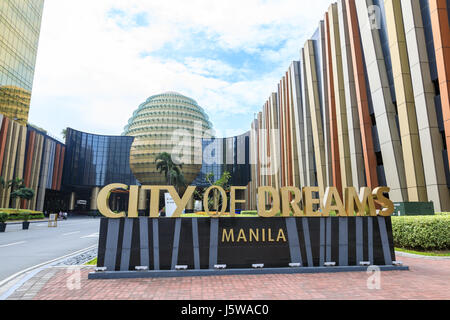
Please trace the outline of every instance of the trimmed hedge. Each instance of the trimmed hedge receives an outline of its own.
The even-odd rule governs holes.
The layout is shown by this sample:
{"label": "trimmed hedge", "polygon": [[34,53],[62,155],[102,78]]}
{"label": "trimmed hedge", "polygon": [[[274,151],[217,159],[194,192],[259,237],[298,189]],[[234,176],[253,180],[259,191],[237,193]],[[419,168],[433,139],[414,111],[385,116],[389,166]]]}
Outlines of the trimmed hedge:
{"label": "trimmed hedge", "polygon": [[241,214],[248,215],[253,215],[257,216],[258,214],[259,213],[255,210],[249,210],[247,211],[241,211]]}
{"label": "trimmed hedge", "polygon": [[443,250],[450,249],[450,215],[437,215],[435,216],[410,216],[392,217],[392,224],[394,244],[397,247],[410,249],[427,250]]}
{"label": "trimmed hedge", "polygon": [[[10,214],[8,219],[9,221],[20,220],[25,220],[25,215],[27,215],[26,213],[20,213],[18,214]],[[28,220],[36,220],[43,219],[45,218],[43,213],[39,213],[41,214],[28,214],[29,218],[28,216]]]}
{"label": "trimmed hedge", "polygon": [[43,213],[39,211],[35,211],[24,209],[0,209],[0,213],[6,213],[8,216],[8,221],[21,220],[25,220],[25,215],[28,215],[28,220],[36,220],[43,219],[45,218]]}

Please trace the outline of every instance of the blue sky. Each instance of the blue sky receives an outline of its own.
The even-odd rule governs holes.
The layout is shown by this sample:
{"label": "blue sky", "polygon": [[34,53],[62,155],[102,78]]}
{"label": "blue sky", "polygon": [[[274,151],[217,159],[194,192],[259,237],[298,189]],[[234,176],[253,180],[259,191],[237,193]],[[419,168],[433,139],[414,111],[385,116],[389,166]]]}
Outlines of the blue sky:
{"label": "blue sky", "polygon": [[248,131],[255,113],[259,111],[293,60],[298,60],[300,48],[313,33],[331,2],[327,0],[306,1],[290,0],[265,1],[259,0],[222,1],[206,0],[179,1],[133,0],[78,0],[76,7],[70,0],[46,0],[36,70],[30,117],[30,122],[46,129],[57,137],[65,127],[101,134],[121,134],[124,126],[134,110],[150,96],[167,91],[175,91],[195,99],[206,111],[219,135],[225,136]]}

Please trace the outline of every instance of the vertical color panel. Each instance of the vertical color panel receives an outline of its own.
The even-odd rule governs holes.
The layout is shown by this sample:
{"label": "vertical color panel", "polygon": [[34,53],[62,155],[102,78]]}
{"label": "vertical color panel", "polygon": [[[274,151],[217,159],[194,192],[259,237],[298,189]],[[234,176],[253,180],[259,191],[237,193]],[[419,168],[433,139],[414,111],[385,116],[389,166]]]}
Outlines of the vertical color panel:
{"label": "vertical color panel", "polygon": [[374,21],[378,23],[380,18],[372,11],[369,13],[368,5],[373,9],[373,0],[361,0],[355,2],[360,28],[361,41],[364,54],[371,97],[373,104],[375,119],[376,123],[387,184],[391,189],[390,195],[392,200],[399,202],[407,201],[407,195],[403,156],[399,134],[397,127],[395,107],[392,100],[386,67],[385,58],[383,54],[379,29],[374,26]]}
{"label": "vertical color panel", "polygon": [[311,244],[308,220],[310,218],[303,218],[302,221],[302,225],[304,237],[306,251],[307,259],[308,266],[312,267],[313,265],[313,260],[312,255]]}
{"label": "vertical color panel", "polygon": [[[331,51],[331,61],[333,70],[335,98],[337,131],[338,135],[338,141],[340,161],[342,188],[345,188],[353,185],[351,167],[348,126],[346,104],[345,97],[343,68],[341,46],[341,36],[339,30],[339,24],[337,8],[337,4],[332,4],[329,9],[328,15],[329,19],[329,23]],[[342,194],[343,190],[339,190]]]}
{"label": "vertical color panel", "polygon": [[125,219],[124,228],[124,232],[122,245],[121,258],[120,270],[123,271],[128,271],[130,267],[131,242],[132,238],[133,230],[133,219],[127,218]]}
{"label": "vertical color panel", "polygon": [[397,106],[403,153],[404,164],[409,201],[416,202],[427,202],[428,199],[426,190],[421,148],[416,115],[416,110],[412,85],[404,27],[401,3],[397,0],[385,0],[386,21],[392,64],[392,69],[397,102]]}
{"label": "vertical color panel", "polygon": [[383,217],[376,217],[378,218],[378,222],[382,245],[383,249],[384,259],[385,265],[392,265],[391,249],[389,245],[388,237],[385,218]]}
{"label": "vertical color panel", "polygon": [[192,229],[193,241],[194,259],[194,263],[195,269],[200,269],[200,256],[199,243],[198,224],[198,218],[192,218]]}
{"label": "vertical color panel", "polygon": [[173,244],[172,255],[171,270],[175,270],[175,266],[177,265],[178,259],[179,242],[180,238],[181,224],[181,219],[183,218],[176,218],[175,225],[174,235]]}
{"label": "vertical color panel", "polygon": [[211,219],[210,230],[210,242],[209,263],[209,269],[213,269],[215,264],[217,264],[218,244],[219,219]]}
{"label": "vertical color panel", "polygon": [[296,263],[301,263],[302,265],[302,260],[301,255],[296,222],[296,218],[287,218],[286,221],[286,227],[288,235],[289,248],[290,250],[291,262]]}
{"label": "vertical color panel", "polygon": [[106,244],[105,259],[104,265],[109,272],[115,270],[115,266],[117,250],[119,233],[120,219],[108,219],[108,228]]}
{"label": "vertical color panel", "polygon": [[358,189],[361,187],[366,186],[364,172],[364,161],[363,157],[361,136],[360,123],[356,98],[355,80],[354,75],[349,32],[349,26],[347,20],[347,8],[345,0],[339,0],[338,5],[339,30],[341,38],[341,47],[343,71],[344,88],[348,129],[348,134],[350,153],[350,158],[353,186]]}
{"label": "vertical color panel", "polygon": [[348,266],[348,218],[338,218],[339,220],[339,266]]}
{"label": "vertical color panel", "polygon": [[443,118],[449,164],[450,167],[450,41],[449,10],[447,2],[444,0],[429,0],[431,18],[432,24],[434,43],[436,54],[436,59],[439,81],[441,100]]}
{"label": "vertical color panel", "polygon": [[153,254],[154,266],[154,270],[158,270],[160,269],[159,248],[159,220],[157,219],[150,219],[152,220],[153,236]]}
{"label": "vertical color panel", "polygon": [[355,225],[356,229],[356,265],[359,265],[360,262],[363,261],[363,218],[361,217],[355,217],[356,221]]}
{"label": "vertical color panel", "polygon": [[330,27],[329,16],[327,12],[325,15],[325,23],[326,45],[326,63],[327,69],[328,91],[330,126],[330,131],[331,153],[332,163],[333,185],[340,191],[342,190],[342,186],[341,175],[338,136],[336,113],[336,106],[334,86],[334,74],[332,64],[331,39],[330,32]]}
{"label": "vertical color panel", "polygon": [[321,109],[319,96],[318,79],[317,77],[314,45],[312,40],[308,40],[305,44],[304,50],[305,56],[305,64],[307,87],[308,94],[313,136],[314,148],[314,152],[316,168],[317,185],[319,186],[321,195],[323,195],[325,191],[324,189],[326,184],[326,173],[325,150],[323,132],[323,125],[321,113]]}
{"label": "vertical color panel", "polygon": [[422,154],[427,192],[429,201],[433,201],[435,212],[450,211],[450,190],[447,186],[445,174],[444,160],[442,156],[443,142],[437,119],[435,101],[435,89],[431,79],[427,47],[421,7],[421,2],[416,0],[404,0],[402,4],[407,46],[409,59],[411,70],[411,75],[414,92],[419,133],[421,142]]}
{"label": "vertical color panel", "polygon": [[366,83],[364,71],[363,53],[361,46],[361,41],[357,14],[355,4],[355,0],[346,0],[347,8],[347,17],[349,29],[349,38],[352,57],[356,94],[361,132],[362,146],[363,151],[366,177],[366,183],[368,187],[373,188],[378,187],[377,166],[377,162],[373,144],[372,131],[372,122],[370,117]]}
{"label": "vertical color panel", "polygon": [[140,245],[140,265],[143,266],[147,266],[150,270],[149,243],[149,224],[148,226],[149,221],[148,217],[140,217],[139,219],[139,223]]}

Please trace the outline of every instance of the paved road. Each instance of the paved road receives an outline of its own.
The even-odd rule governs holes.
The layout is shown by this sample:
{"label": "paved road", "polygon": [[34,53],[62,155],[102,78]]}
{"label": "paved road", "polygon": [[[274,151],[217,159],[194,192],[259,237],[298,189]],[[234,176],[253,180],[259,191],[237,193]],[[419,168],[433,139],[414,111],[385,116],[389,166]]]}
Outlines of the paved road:
{"label": "paved road", "polygon": [[49,228],[47,223],[43,222],[31,223],[29,230],[22,230],[22,224],[8,225],[5,233],[0,233],[0,281],[18,272],[28,268],[60,257],[96,244],[98,243],[98,236],[100,219],[96,218],[70,218],[67,220],[58,222],[57,228]]}

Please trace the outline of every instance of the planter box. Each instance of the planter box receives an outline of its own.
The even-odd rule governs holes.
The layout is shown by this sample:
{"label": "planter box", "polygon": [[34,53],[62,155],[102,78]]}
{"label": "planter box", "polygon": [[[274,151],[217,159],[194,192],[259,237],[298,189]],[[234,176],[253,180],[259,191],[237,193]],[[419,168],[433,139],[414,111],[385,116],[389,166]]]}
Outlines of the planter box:
{"label": "planter box", "polygon": [[397,202],[399,203],[394,203],[394,216],[407,216],[428,215],[433,215],[435,214],[433,202]]}

